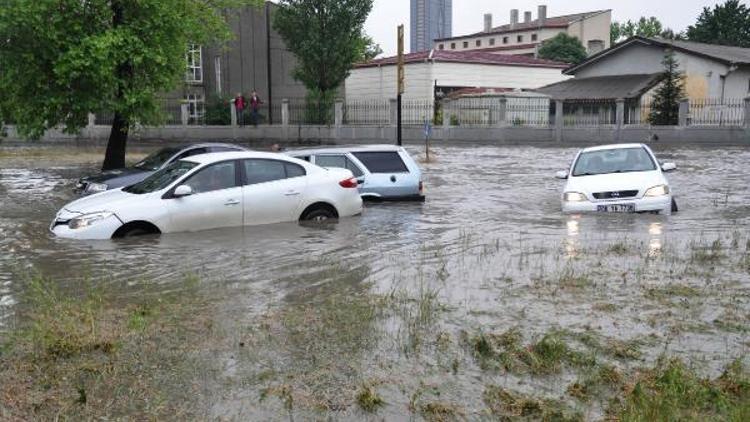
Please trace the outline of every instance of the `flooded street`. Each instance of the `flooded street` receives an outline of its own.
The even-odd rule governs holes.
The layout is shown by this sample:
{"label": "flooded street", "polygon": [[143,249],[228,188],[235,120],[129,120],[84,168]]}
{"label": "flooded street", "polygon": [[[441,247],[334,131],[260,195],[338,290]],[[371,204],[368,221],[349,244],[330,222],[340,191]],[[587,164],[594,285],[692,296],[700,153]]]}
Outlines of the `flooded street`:
{"label": "flooded street", "polygon": [[[487,416],[489,385],[561,400],[588,419],[598,419],[606,412],[606,400],[579,401],[565,392],[581,373],[564,365],[561,370],[537,375],[534,371],[488,370],[473,349],[477,336],[516,329],[527,344],[554,330],[575,349],[595,336],[601,344],[636,345],[637,353],[617,353],[603,347],[595,355],[623,371],[654,363],[661,354],[684,359],[706,376],[716,377],[732,360],[747,356],[750,345],[750,230],[750,152],[746,149],[653,148],[661,161],[676,161],[679,171],[668,175],[681,211],[673,216],[641,215],[563,216],[558,198],[563,185],[553,174],[568,167],[576,148],[486,147],[434,147],[435,161],[422,164],[428,201],[423,204],[368,204],[364,215],[321,228],[284,224],[111,241],[78,242],[53,238],[47,228],[58,209],[73,198],[74,181],[98,167],[96,151],[70,147],[13,153],[11,148],[0,149],[0,330],[23,323],[16,316],[25,285],[19,281],[32,272],[42,273],[73,292],[85,281],[115,293],[124,303],[147,294],[157,296],[183,289],[185,276],[199,276],[201,290],[212,298],[218,332],[213,361],[218,367],[205,382],[201,413],[210,419],[246,420],[332,417],[345,420],[362,418],[352,391],[369,382],[386,402],[378,416],[391,420],[430,419],[437,403],[451,404],[456,419],[480,419]],[[369,319],[350,320],[335,309],[370,309],[353,299],[373,296],[397,299]],[[420,147],[408,147],[414,157],[424,158]]]}

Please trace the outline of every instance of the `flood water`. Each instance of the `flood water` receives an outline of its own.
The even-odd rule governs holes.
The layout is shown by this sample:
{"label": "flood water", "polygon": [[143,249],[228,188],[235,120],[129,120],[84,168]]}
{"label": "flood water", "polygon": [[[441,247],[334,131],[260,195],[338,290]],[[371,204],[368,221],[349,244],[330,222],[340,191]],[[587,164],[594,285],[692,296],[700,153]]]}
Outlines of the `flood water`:
{"label": "flood water", "polygon": [[[666,330],[664,326],[645,323],[645,313],[659,311],[642,305],[630,282],[659,284],[665,272],[643,263],[643,257],[684,251],[692,243],[745,236],[750,223],[750,150],[744,149],[654,148],[661,161],[675,161],[680,169],[668,176],[681,210],[673,216],[641,215],[564,216],[560,213],[559,194],[564,183],[554,178],[555,171],[566,169],[577,150],[572,148],[434,146],[434,162],[422,164],[427,198],[425,204],[371,204],[362,216],[321,228],[289,224],[222,230],[119,241],[84,242],[55,239],[47,230],[56,211],[73,197],[75,179],[97,168],[91,154],[80,154],[61,147],[70,158],[59,162],[54,153],[30,158],[0,155],[0,325],[11,322],[22,286],[17,280],[29,271],[39,271],[72,288],[86,278],[127,296],[177,289],[186,273],[199,274],[210,281],[203,287],[224,298],[222,314],[249,321],[269,308],[293,306],[341,290],[341,278],[330,272],[331,266],[354,275],[344,282],[371,286],[384,293],[395,286],[414,288],[423,277],[440,279],[440,298],[453,314],[441,324],[445,329],[472,329],[478,326],[491,330],[520,324],[536,334],[552,327],[579,328],[592,326],[608,335],[626,338]],[[748,352],[747,334],[713,331],[670,336],[668,347],[677,354],[718,360]],[[592,294],[570,295],[533,287],[570,265],[579,270],[596,266],[592,276],[600,274],[602,280]],[[705,285],[720,287],[725,280],[730,294],[748,294],[750,277],[739,271],[718,274]],[[628,256],[610,257],[598,254],[616,243],[631,245],[637,252]],[[236,416],[237,408],[231,399],[212,410],[213,416]],[[710,321],[721,308],[708,303],[693,318]],[[591,311],[594,302],[612,302],[618,310],[605,315]],[[642,268],[640,275],[624,276],[621,283],[611,274]],[[420,147],[407,148],[416,156],[423,156]],[[746,300],[738,308],[750,316]],[[399,417],[398,406],[386,414]]]}

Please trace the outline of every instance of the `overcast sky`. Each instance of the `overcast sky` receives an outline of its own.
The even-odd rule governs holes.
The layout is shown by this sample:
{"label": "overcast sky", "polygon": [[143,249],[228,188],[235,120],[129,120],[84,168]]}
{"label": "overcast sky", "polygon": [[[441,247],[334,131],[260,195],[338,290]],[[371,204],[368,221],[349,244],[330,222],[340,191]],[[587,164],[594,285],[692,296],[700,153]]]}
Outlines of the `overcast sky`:
{"label": "overcast sky", "polygon": [[[538,4],[548,5],[548,17],[604,9],[613,9],[613,20],[618,21],[635,20],[642,16],[656,16],[666,26],[676,31],[682,31],[695,22],[704,7],[725,2],[714,0],[629,0],[625,1],[601,0],[545,0],[533,1],[511,0],[453,0],[453,36],[477,32],[483,30],[483,17],[485,13],[493,13],[493,26],[509,23],[510,9],[518,8],[522,20],[524,11],[531,11],[536,20]],[[375,0],[373,10],[366,25],[366,32],[380,44],[386,55],[393,55],[396,51],[396,27],[400,24],[404,24],[406,29],[406,47],[408,53],[409,43],[409,19],[410,0]]]}

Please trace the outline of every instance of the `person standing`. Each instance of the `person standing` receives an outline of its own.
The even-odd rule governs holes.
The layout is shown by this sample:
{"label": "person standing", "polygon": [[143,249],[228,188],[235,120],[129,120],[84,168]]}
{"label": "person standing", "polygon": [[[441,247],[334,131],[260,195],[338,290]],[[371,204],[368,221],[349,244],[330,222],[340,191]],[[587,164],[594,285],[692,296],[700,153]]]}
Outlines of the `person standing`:
{"label": "person standing", "polygon": [[234,100],[234,105],[237,117],[237,122],[240,127],[244,125],[244,112],[246,105],[246,100],[242,94],[238,92]]}
{"label": "person standing", "polygon": [[257,127],[259,118],[259,107],[263,103],[258,95],[256,91],[253,91],[251,95],[250,101],[249,101],[252,114],[252,121],[253,125]]}

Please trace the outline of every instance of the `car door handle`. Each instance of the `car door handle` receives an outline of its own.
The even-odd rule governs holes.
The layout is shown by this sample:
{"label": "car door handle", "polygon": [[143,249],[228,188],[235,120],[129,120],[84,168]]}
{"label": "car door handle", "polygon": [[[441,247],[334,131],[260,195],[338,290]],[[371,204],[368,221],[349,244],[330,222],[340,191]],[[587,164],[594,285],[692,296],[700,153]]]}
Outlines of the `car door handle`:
{"label": "car door handle", "polygon": [[230,199],[226,201],[224,205],[227,206],[235,206],[240,204],[240,200]]}
{"label": "car door handle", "polygon": [[300,195],[300,192],[296,191],[290,191],[286,193],[285,192],[285,196],[295,196]]}

